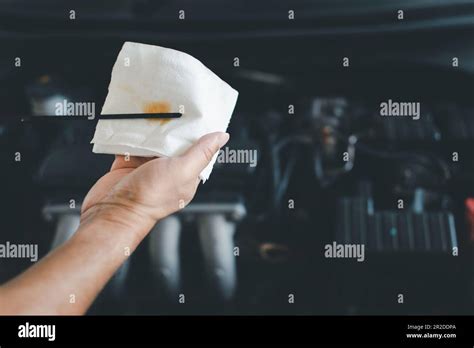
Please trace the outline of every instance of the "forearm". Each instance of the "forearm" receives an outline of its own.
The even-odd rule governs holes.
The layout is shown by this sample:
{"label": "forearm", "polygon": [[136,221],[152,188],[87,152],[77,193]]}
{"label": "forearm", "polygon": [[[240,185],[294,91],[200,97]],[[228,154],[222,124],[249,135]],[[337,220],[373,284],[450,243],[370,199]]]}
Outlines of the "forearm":
{"label": "forearm", "polygon": [[[97,295],[114,273],[136,247],[146,234],[143,225],[133,223],[134,219],[122,215],[123,220],[116,220],[110,217],[114,214],[122,214],[118,212],[102,212],[90,214],[81,224],[78,230],[72,238],[63,245],[55,250],[29,269],[0,288],[0,314],[84,314]],[[141,226],[138,230],[133,226]]]}

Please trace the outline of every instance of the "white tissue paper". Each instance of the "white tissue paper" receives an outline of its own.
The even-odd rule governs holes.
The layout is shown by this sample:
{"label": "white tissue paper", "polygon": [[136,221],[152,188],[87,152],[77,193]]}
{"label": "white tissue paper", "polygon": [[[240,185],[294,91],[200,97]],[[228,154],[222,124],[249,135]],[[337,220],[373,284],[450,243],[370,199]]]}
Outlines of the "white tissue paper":
{"label": "white tissue paper", "polygon": [[[225,132],[227,128],[238,97],[238,92],[231,87],[195,58],[183,52],[162,47],[130,42],[125,42],[114,65],[108,92],[101,114],[143,113],[179,112],[183,114],[179,119],[141,119],[99,120],[92,140],[94,153],[117,154],[136,156],[146,156],[170,157],[181,155],[203,135],[217,131]],[[217,158],[217,153],[209,164],[200,174],[200,179],[204,182],[208,179]]]}

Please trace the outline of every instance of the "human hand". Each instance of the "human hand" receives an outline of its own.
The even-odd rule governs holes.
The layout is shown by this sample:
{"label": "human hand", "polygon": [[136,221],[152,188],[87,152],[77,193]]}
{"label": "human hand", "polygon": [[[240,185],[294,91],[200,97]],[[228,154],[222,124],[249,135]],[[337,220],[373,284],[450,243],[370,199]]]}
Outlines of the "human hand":
{"label": "human hand", "polygon": [[205,135],[182,156],[170,158],[156,158],[130,157],[127,162],[124,156],[117,156],[109,172],[97,181],[85,198],[82,207],[81,224],[85,224],[89,220],[100,215],[105,220],[131,228],[141,234],[142,239],[157,221],[173,213],[187,205],[193,198],[200,181],[198,177],[200,173],[208,164],[216,152],[228,141],[229,137],[227,133],[216,132]]}

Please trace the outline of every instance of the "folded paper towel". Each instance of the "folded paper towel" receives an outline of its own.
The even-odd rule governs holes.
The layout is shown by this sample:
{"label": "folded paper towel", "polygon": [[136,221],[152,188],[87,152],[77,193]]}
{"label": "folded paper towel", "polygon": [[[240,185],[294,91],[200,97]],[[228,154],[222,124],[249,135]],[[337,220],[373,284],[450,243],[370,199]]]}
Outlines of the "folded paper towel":
{"label": "folded paper towel", "polygon": [[[157,113],[180,112],[183,117],[175,119],[147,119],[99,120],[92,140],[94,153],[118,154],[134,156],[148,156],[168,157],[177,156],[183,153],[202,136],[208,133],[218,131],[226,132],[239,93],[231,87],[195,58],[185,53],[171,49],[139,43],[125,42],[114,65],[108,94],[100,114],[133,113]],[[207,181],[217,157],[217,153],[210,163],[200,174],[201,180]]]}

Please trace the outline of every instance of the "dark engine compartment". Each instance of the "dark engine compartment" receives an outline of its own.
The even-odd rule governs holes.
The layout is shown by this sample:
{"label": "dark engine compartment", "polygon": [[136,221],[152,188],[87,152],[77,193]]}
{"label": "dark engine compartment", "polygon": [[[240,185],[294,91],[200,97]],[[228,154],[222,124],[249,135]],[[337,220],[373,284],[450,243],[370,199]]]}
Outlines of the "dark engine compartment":
{"label": "dark engine compartment", "polygon": [[[11,61],[12,57],[21,56],[25,68],[0,71],[0,136],[3,186],[1,198],[1,239],[38,243],[42,256],[50,250],[57,221],[50,208],[73,200],[79,203],[95,181],[109,169],[113,156],[92,154],[90,142],[96,123],[90,122],[19,123],[15,115],[42,113],[60,96],[73,100],[103,102],[115,58],[124,40],[135,40],[179,49],[194,55],[241,93],[231,123],[229,148],[257,150],[259,165],[217,164],[209,181],[201,186],[195,199],[196,204],[233,205],[244,208],[245,214],[227,217],[235,222],[237,284],[233,298],[220,301],[205,279],[205,264],[194,212],[179,214],[182,226],[179,257],[181,264],[182,293],[186,294],[186,307],[164,293],[154,273],[149,239],[136,250],[125,270],[110,283],[90,310],[90,314],[473,314],[474,163],[474,125],[472,45],[472,26],[435,27],[428,30],[359,31],[349,26],[344,31],[295,34],[285,26],[286,36],[265,35],[245,22],[214,39],[201,33],[199,23],[188,24],[195,32],[177,28],[173,35],[155,34],[146,15],[135,32],[104,35],[115,27],[97,24],[97,36],[87,33],[81,38],[81,27],[52,37],[39,21],[37,35],[24,35],[16,29],[10,37],[4,36],[0,61]],[[365,261],[325,258],[325,245],[333,243],[364,243],[366,250]],[[380,116],[380,103],[390,100],[421,103],[419,119]],[[8,260],[0,270],[0,281],[7,281],[30,263]],[[454,69],[452,62],[453,51],[463,66]],[[13,19],[5,19],[4,26],[15,28]],[[343,57],[350,57],[350,68],[342,65]],[[16,152],[21,152],[22,162],[12,161]],[[239,36],[240,30],[257,34]],[[241,65],[236,68],[234,58],[238,57]],[[397,301],[400,294],[405,298],[402,304]],[[295,296],[290,306],[289,295]]]}

